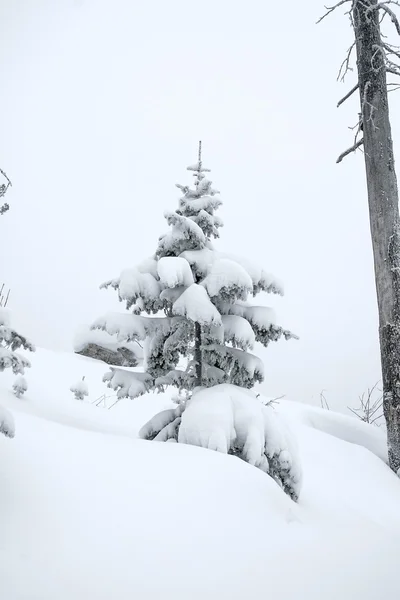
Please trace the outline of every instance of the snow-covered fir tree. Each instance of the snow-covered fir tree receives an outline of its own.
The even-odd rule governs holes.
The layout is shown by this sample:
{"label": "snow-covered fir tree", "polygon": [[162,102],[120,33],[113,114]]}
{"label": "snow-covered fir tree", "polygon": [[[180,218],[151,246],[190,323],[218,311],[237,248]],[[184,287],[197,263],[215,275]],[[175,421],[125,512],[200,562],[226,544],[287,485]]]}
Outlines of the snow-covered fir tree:
{"label": "snow-covered fir tree", "polygon": [[26,368],[31,366],[28,359],[17,352],[17,350],[22,349],[34,352],[36,347],[25,337],[18,333],[11,327],[10,320],[10,314],[8,310],[4,308],[0,308],[0,371],[3,371],[7,368],[11,368],[14,374],[18,375],[19,374],[23,375]]}
{"label": "snow-covered fir tree", "polygon": [[86,381],[85,380],[85,376],[83,376],[82,379],[75,383],[76,384],[71,385],[70,390],[74,394],[74,398],[77,400],[83,401],[85,397],[89,395],[88,385]]}
{"label": "snow-covered fir tree", "polygon": [[[36,347],[25,337],[18,333],[11,327],[9,311],[3,307],[0,307],[0,372],[7,368],[11,368],[14,374],[22,376],[26,368],[31,366],[29,360],[16,351],[22,349],[34,352]],[[0,432],[9,437],[14,437],[15,431],[14,421],[11,413],[0,406]],[[20,385],[20,396],[27,388],[26,383],[23,377],[19,381],[24,380],[25,388],[22,392],[22,388]],[[13,386],[14,393],[17,395],[15,386],[18,380],[18,377]]]}
{"label": "snow-covered fir tree", "polygon": [[14,382],[12,388],[13,386],[13,391],[15,395],[17,398],[21,398],[26,391],[27,391],[28,387],[26,379],[21,375],[19,375]]}
{"label": "snow-covered fir tree", "polygon": [[[251,388],[264,378],[263,362],[251,351],[257,341],[264,346],[281,338],[289,339],[296,336],[277,325],[273,309],[255,304],[252,300],[259,292],[283,294],[282,286],[273,276],[246,259],[221,252],[214,247],[213,239],[218,238],[222,222],[216,211],[223,204],[207,175],[209,170],[203,166],[200,142],[198,162],[188,167],[195,179],[193,187],[177,184],[182,193],[177,210],[164,213],[170,230],[159,238],[155,254],[131,269],[123,271],[119,277],[105,283],[102,287],[112,287],[118,291],[120,301],[125,301],[129,314],[110,313],[96,321],[92,326],[106,331],[121,341],[138,341],[144,344],[144,369],[133,371],[112,368],[103,379],[122,397],[134,398],[151,390],[163,391],[170,384],[189,395],[195,390],[230,384],[232,388]],[[177,408],[157,415],[141,432],[146,439],[178,440],[182,413],[192,407],[198,395],[194,394],[190,401],[178,403]],[[240,450],[232,437],[226,449],[240,455]],[[227,401],[224,406],[234,406]]]}

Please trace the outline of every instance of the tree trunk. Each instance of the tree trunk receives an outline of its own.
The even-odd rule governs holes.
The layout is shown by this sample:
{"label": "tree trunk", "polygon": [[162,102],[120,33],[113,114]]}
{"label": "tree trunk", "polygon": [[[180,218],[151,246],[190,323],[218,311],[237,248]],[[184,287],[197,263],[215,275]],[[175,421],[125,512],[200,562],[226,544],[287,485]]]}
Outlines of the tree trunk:
{"label": "tree trunk", "polygon": [[383,387],[383,407],[387,425],[389,462],[391,468],[397,472],[400,467],[400,259],[398,192],[394,163],[393,148],[389,116],[385,58],[382,49],[377,0],[355,0],[352,13],[354,22],[357,56],[357,63],[363,128],[365,161],[370,221],[379,316],[379,326]]}
{"label": "tree trunk", "polygon": [[200,324],[196,322],[195,325],[195,346],[194,350],[195,370],[195,386],[202,386],[202,351],[201,346],[202,342],[201,337],[201,328]]}

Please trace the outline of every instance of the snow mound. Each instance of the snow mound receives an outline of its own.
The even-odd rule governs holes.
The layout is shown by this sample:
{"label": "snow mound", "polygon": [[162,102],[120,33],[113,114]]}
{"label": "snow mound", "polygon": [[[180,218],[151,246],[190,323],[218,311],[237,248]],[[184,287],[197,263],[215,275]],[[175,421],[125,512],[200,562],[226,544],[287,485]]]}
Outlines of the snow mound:
{"label": "snow mound", "polygon": [[178,442],[199,446],[220,452],[235,454],[250,464],[270,474],[281,486],[292,499],[298,500],[301,484],[301,470],[292,433],[281,422],[278,416],[270,406],[265,406],[255,398],[254,393],[229,384],[221,384],[212,388],[196,391],[183,412],[179,429]]}
{"label": "snow mound", "polygon": [[[9,391],[14,376],[8,371],[0,375],[0,404],[14,412],[18,435],[12,440],[0,435],[0,533],[1,595],[7,600],[84,600],[137,599],[189,600],[241,600],[266,595],[278,600],[372,600],[383,597],[400,598],[398,559],[400,551],[400,481],[380,459],[364,447],[369,442],[368,428],[351,417],[343,428],[332,411],[326,412],[326,420],[313,427],[307,414],[309,407],[283,401],[267,414],[277,414],[283,432],[287,421],[296,439],[304,477],[299,502],[295,505],[266,474],[234,456],[184,444],[160,444],[134,439],[137,431],[157,410],[176,409],[167,394],[147,395],[135,401],[121,401],[108,411],[92,403],[73,402],[68,385],[85,373],[93,399],[108,389],[101,382],[104,367],[94,360],[71,353],[50,352],[39,348],[33,357],[27,401],[20,402]],[[322,431],[329,420],[336,423],[330,435]],[[270,453],[278,442],[269,433]]]}
{"label": "snow mound", "polygon": [[286,400],[282,400],[276,408],[276,409],[285,419],[291,422],[301,423],[309,427],[330,435],[347,442],[363,447],[371,452],[386,463],[388,459],[386,436],[384,428],[373,426],[353,417],[320,408]]}

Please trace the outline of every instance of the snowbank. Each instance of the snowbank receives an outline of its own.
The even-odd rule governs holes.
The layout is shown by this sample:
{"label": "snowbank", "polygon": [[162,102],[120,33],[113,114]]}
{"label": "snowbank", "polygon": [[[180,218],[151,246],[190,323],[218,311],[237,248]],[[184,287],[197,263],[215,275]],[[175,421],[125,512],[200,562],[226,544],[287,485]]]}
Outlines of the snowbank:
{"label": "snowbank", "polygon": [[[73,400],[68,386],[84,374],[94,397],[106,391],[101,381],[105,365],[77,355],[38,350],[32,361],[29,390],[23,403],[11,394],[12,373],[0,374],[0,403],[13,411],[17,431],[14,440],[0,435],[0,531],[1,597],[7,600],[130,600],[134,597],[143,600],[240,600],[265,596],[280,600],[373,600],[400,597],[400,582],[397,565],[400,548],[400,481],[381,460],[364,447],[367,436],[361,434],[356,444],[312,426],[305,407],[282,402],[275,410],[294,432],[303,469],[303,490],[298,504],[293,503],[266,474],[235,457],[183,444],[160,444],[134,439],[136,430],[158,410],[172,408],[171,400],[163,395],[147,395],[136,401],[121,401],[111,411]],[[357,429],[357,420],[349,418],[348,439]],[[336,415],[330,411],[319,425],[336,421]],[[337,433],[343,434],[343,428],[335,425]]]}

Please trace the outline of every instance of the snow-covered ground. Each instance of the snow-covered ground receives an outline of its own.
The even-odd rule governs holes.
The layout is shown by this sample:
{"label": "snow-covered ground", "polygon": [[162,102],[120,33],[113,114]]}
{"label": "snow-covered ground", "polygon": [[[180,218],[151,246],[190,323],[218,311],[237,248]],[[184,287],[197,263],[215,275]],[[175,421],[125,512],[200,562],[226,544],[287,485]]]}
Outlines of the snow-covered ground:
{"label": "snow-covered ground", "polygon": [[[266,598],[277,600],[366,600],[400,597],[398,558],[400,552],[400,482],[384,463],[385,447],[384,432],[348,417],[283,400],[276,408],[296,436],[303,469],[303,488],[298,505],[291,501],[268,475],[232,456],[186,445],[148,442],[135,438],[139,429],[155,412],[171,406],[169,395],[146,395],[133,401],[123,400],[110,409],[90,403],[104,395],[114,394],[100,381],[107,367],[86,357],[38,349],[30,358],[33,365],[26,375],[29,387],[23,398],[17,400],[10,391],[14,377],[7,372],[0,374],[0,404],[14,413],[16,438],[0,437],[0,597],[6,600],[158,600],[226,600]],[[69,388],[85,375],[90,399],[75,401]],[[104,400],[109,407],[116,398],[110,397]]]}

